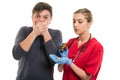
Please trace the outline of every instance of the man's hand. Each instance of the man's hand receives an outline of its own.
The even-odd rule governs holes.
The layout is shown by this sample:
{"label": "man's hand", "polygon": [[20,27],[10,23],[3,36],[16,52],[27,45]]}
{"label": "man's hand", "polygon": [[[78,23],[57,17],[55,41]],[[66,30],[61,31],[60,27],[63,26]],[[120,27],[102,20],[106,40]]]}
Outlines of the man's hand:
{"label": "man's hand", "polygon": [[36,22],[33,26],[33,32],[36,36],[43,35],[47,30],[48,32],[48,25],[44,22]]}

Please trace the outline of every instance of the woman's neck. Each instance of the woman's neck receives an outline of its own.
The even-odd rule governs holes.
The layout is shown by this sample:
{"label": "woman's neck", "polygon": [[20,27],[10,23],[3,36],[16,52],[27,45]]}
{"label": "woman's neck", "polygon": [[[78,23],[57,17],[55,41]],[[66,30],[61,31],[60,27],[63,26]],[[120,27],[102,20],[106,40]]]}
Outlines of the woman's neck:
{"label": "woman's neck", "polygon": [[91,38],[91,34],[90,33],[85,35],[80,35],[78,38],[78,47],[82,44],[90,40]]}

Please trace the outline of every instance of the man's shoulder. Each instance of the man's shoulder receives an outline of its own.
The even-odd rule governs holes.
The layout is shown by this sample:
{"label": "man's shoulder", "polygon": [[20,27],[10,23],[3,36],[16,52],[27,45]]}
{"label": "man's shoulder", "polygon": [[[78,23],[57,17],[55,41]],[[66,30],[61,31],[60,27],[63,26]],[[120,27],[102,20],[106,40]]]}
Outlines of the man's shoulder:
{"label": "man's shoulder", "polygon": [[54,29],[48,28],[49,31],[61,31],[58,29]]}
{"label": "man's shoulder", "polygon": [[51,28],[48,29],[50,34],[52,37],[61,36],[62,34],[60,30],[58,29],[49,29]]}
{"label": "man's shoulder", "polygon": [[20,28],[20,32],[21,31],[25,33],[30,33],[32,31],[32,27],[27,26],[23,26]]}
{"label": "man's shoulder", "polygon": [[60,33],[62,32],[58,29],[52,29],[50,28],[48,29],[50,33]]}
{"label": "man's shoulder", "polygon": [[20,28],[27,29],[32,29],[32,26],[23,26]]}

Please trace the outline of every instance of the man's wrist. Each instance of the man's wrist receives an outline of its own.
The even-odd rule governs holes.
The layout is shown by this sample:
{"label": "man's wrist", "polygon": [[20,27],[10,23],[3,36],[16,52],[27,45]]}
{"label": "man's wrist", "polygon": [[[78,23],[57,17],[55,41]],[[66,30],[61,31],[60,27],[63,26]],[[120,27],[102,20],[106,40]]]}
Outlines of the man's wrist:
{"label": "man's wrist", "polygon": [[44,42],[46,42],[50,40],[51,38],[52,40],[50,33],[47,31],[45,31],[42,35],[44,38]]}

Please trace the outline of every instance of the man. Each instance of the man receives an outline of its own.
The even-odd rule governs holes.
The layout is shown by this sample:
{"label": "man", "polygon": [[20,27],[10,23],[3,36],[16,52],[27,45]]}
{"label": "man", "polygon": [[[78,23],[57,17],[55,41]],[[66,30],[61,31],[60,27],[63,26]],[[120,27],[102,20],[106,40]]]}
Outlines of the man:
{"label": "man", "polygon": [[55,62],[54,64],[49,57],[49,54],[54,53],[57,55],[60,48],[59,45],[61,41],[62,43],[62,38],[61,31],[57,30],[55,30],[48,28],[49,25],[52,19],[52,8],[48,3],[42,2],[38,2],[34,7],[32,11],[32,19],[33,25],[34,26],[30,27],[25,26],[20,29],[17,35],[14,46],[13,47],[12,54],[13,52],[13,57],[17,60],[19,60],[19,67],[16,80],[53,80],[53,76],[54,66]]}

